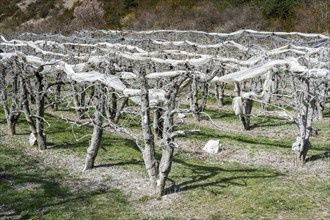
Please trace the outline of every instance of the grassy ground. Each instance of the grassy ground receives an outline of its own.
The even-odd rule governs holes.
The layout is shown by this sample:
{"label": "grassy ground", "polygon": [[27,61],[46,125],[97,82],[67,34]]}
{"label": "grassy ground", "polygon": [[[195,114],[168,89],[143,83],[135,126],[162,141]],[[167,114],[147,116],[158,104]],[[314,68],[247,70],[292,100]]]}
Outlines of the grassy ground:
{"label": "grassy ground", "polygon": [[[309,152],[311,160],[303,168],[291,169],[283,169],[270,163],[244,162],[242,160],[249,160],[260,153],[271,155],[276,152],[274,157],[283,156],[283,163],[289,163],[291,145],[294,137],[288,135],[295,129],[294,125],[285,123],[276,118],[267,119],[257,118],[251,121],[257,126],[249,133],[228,131],[190,120],[183,128],[200,127],[202,131],[185,138],[179,138],[180,142],[187,145],[176,151],[167,196],[160,200],[141,194],[138,200],[134,201],[126,193],[111,186],[111,190],[94,189],[90,190],[84,189],[75,190],[66,183],[70,182],[77,183],[81,180],[63,165],[63,170],[43,165],[42,155],[29,154],[31,147],[24,143],[29,133],[27,126],[22,117],[19,123],[19,135],[11,139],[5,135],[5,120],[2,112],[0,112],[0,195],[0,208],[0,219],[10,219],[4,211],[12,211],[23,219],[181,219],[330,219],[328,205],[330,201],[329,174],[329,118],[315,124],[320,131],[319,135],[312,138],[314,149]],[[124,136],[106,133],[96,163],[105,169],[110,168],[145,174],[142,157],[132,140]],[[51,115],[47,115],[47,121],[52,125],[46,130],[49,149],[47,151],[62,156],[73,155],[83,160],[92,130],[87,127],[72,127]],[[231,156],[208,156],[200,151],[201,145],[210,139],[220,139],[228,151],[235,148],[235,152],[247,152],[247,156],[233,160]],[[208,110],[208,114],[216,121],[235,125],[232,129],[238,129],[240,124],[233,114],[227,110],[220,111]],[[281,132],[280,136],[269,136],[268,133]]]}
{"label": "grassy ground", "polygon": [[[116,219],[119,217],[123,219],[132,218],[132,209],[125,195],[117,190],[105,192],[99,190],[72,192],[73,191],[62,183],[65,181],[75,181],[75,177],[67,173],[65,169],[60,170],[56,169],[52,169],[43,165],[42,158],[31,156],[25,148],[28,147],[20,143],[21,137],[27,138],[25,134],[20,136],[9,141],[6,137],[1,137],[0,148],[0,204],[2,211],[0,208],[0,219],[12,219],[12,214],[9,215],[5,214],[13,210],[23,219]],[[1,125],[1,129],[5,128]]]}

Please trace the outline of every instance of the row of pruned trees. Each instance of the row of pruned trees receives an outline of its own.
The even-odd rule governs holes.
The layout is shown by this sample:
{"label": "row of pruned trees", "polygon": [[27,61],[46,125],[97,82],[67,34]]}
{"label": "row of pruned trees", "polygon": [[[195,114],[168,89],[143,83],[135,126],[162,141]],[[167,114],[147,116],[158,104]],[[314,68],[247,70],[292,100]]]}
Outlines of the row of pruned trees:
{"label": "row of pruned trees", "polygon": [[[45,127],[49,126],[44,116],[47,109],[60,110],[64,108],[75,109],[77,117],[65,118],[68,122],[76,124],[88,124],[93,126],[92,137],[88,148],[84,170],[92,169],[102,140],[102,134],[110,129],[127,135],[134,139],[143,156],[147,172],[154,190],[160,196],[165,193],[166,184],[171,168],[173,153],[178,146],[176,137],[197,131],[187,131],[177,130],[178,121],[175,116],[180,113],[191,114],[200,120],[200,114],[205,110],[211,87],[215,85],[220,104],[222,102],[226,85],[231,83],[235,85],[236,94],[233,103],[234,112],[240,116],[244,129],[249,130],[253,102],[259,102],[264,106],[271,105],[282,111],[280,115],[296,122],[298,129],[297,140],[292,147],[301,161],[305,160],[307,152],[311,145],[309,138],[312,130],[312,122],[315,111],[321,111],[328,94],[329,70],[323,66],[317,66],[310,64],[317,61],[324,63],[324,50],[305,47],[297,48],[284,47],[267,51],[267,59],[264,52],[257,58],[249,58],[258,54],[258,50],[245,50],[242,46],[231,43],[237,51],[225,52],[235,57],[220,57],[211,49],[211,55],[186,52],[181,50],[147,51],[136,46],[105,43],[79,43],[61,42],[62,38],[58,41],[3,41],[0,64],[1,78],[0,88],[1,102],[4,108],[10,134],[15,134],[15,126],[20,115],[23,112],[40,151],[46,149]],[[137,115],[141,118],[140,122],[141,132],[133,132],[129,126],[121,126],[120,119],[123,113],[133,116]],[[181,94],[187,94],[189,107],[183,109]],[[298,59],[298,54],[308,55],[311,62],[307,64]],[[160,145],[162,149],[161,159],[155,156],[155,145]],[[128,106],[129,100],[135,104]],[[247,60],[240,60],[243,56]]]}

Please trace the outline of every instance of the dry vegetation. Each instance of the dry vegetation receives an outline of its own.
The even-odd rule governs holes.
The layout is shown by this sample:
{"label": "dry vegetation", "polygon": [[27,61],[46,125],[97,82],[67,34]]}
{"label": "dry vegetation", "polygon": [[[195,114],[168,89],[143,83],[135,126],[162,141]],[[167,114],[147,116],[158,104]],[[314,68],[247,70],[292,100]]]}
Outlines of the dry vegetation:
{"label": "dry vegetation", "polygon": [[46,32],[57,33],[71,33],[76,30],[87,29],[133,29],[137,30],[160,29],[201,30],[211,32],[229,32],[244,28],[274,31],[293,31],[306,32],[329,33],[330,27],[330,20],[329,13],[330,3],[326,0],[301,0],[295,1],[287,0],[283,1],[269,0],[264,1],[258,0],[243,0],[207,1],[203,0],[193,1],[184,0],[176,1],[131,0],[113,1],[98,0],[86,1],[77,0],[63,1],[58,0],[52,1],[0,0],[1,7],[0,12],[0,33],[9,34],[16,32],[28,31],[40,33]]}

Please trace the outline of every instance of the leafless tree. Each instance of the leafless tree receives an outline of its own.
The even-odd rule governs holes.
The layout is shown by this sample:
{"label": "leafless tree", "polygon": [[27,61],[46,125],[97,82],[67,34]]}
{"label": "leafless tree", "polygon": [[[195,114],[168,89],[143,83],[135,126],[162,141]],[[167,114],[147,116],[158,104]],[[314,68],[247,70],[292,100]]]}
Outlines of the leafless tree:
{"label": "leafless tree", "polygon": [[9,60],[5,60],[8,62],[1,63],[0,66],[1,81],[0,84],[0,99],[3,104],[6,120],[7,120],[8,132],[9,135],[16,135],[16,125],[20,116],[22,105],[21,106],[22,101],[19,90],[21,81],[19,74],[19,63],[17,60],[17,56]]}

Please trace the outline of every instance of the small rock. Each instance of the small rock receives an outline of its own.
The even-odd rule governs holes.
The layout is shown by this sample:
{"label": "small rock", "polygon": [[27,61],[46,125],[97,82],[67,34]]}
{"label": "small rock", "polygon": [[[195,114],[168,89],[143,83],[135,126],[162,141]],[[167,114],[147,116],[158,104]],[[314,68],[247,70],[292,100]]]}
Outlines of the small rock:
{"label": "small rock", "polygon": [[216,154],[220,152],[221,150],[222,145],[221,145],[219,140],[211,140],[209,141],[208,141],[203,149],[205,151],[210,154]]}
{"label": "small rock", "polygon": [[37,144],[37,140],[34,134],[32,132],[29,137],[29,142],[30,146],[38,145]]}
{"label": "small rock", "polygon": [[185,118],[187,116],[185,114],[179,113],[178,114],[178,118],[181,119]]}

